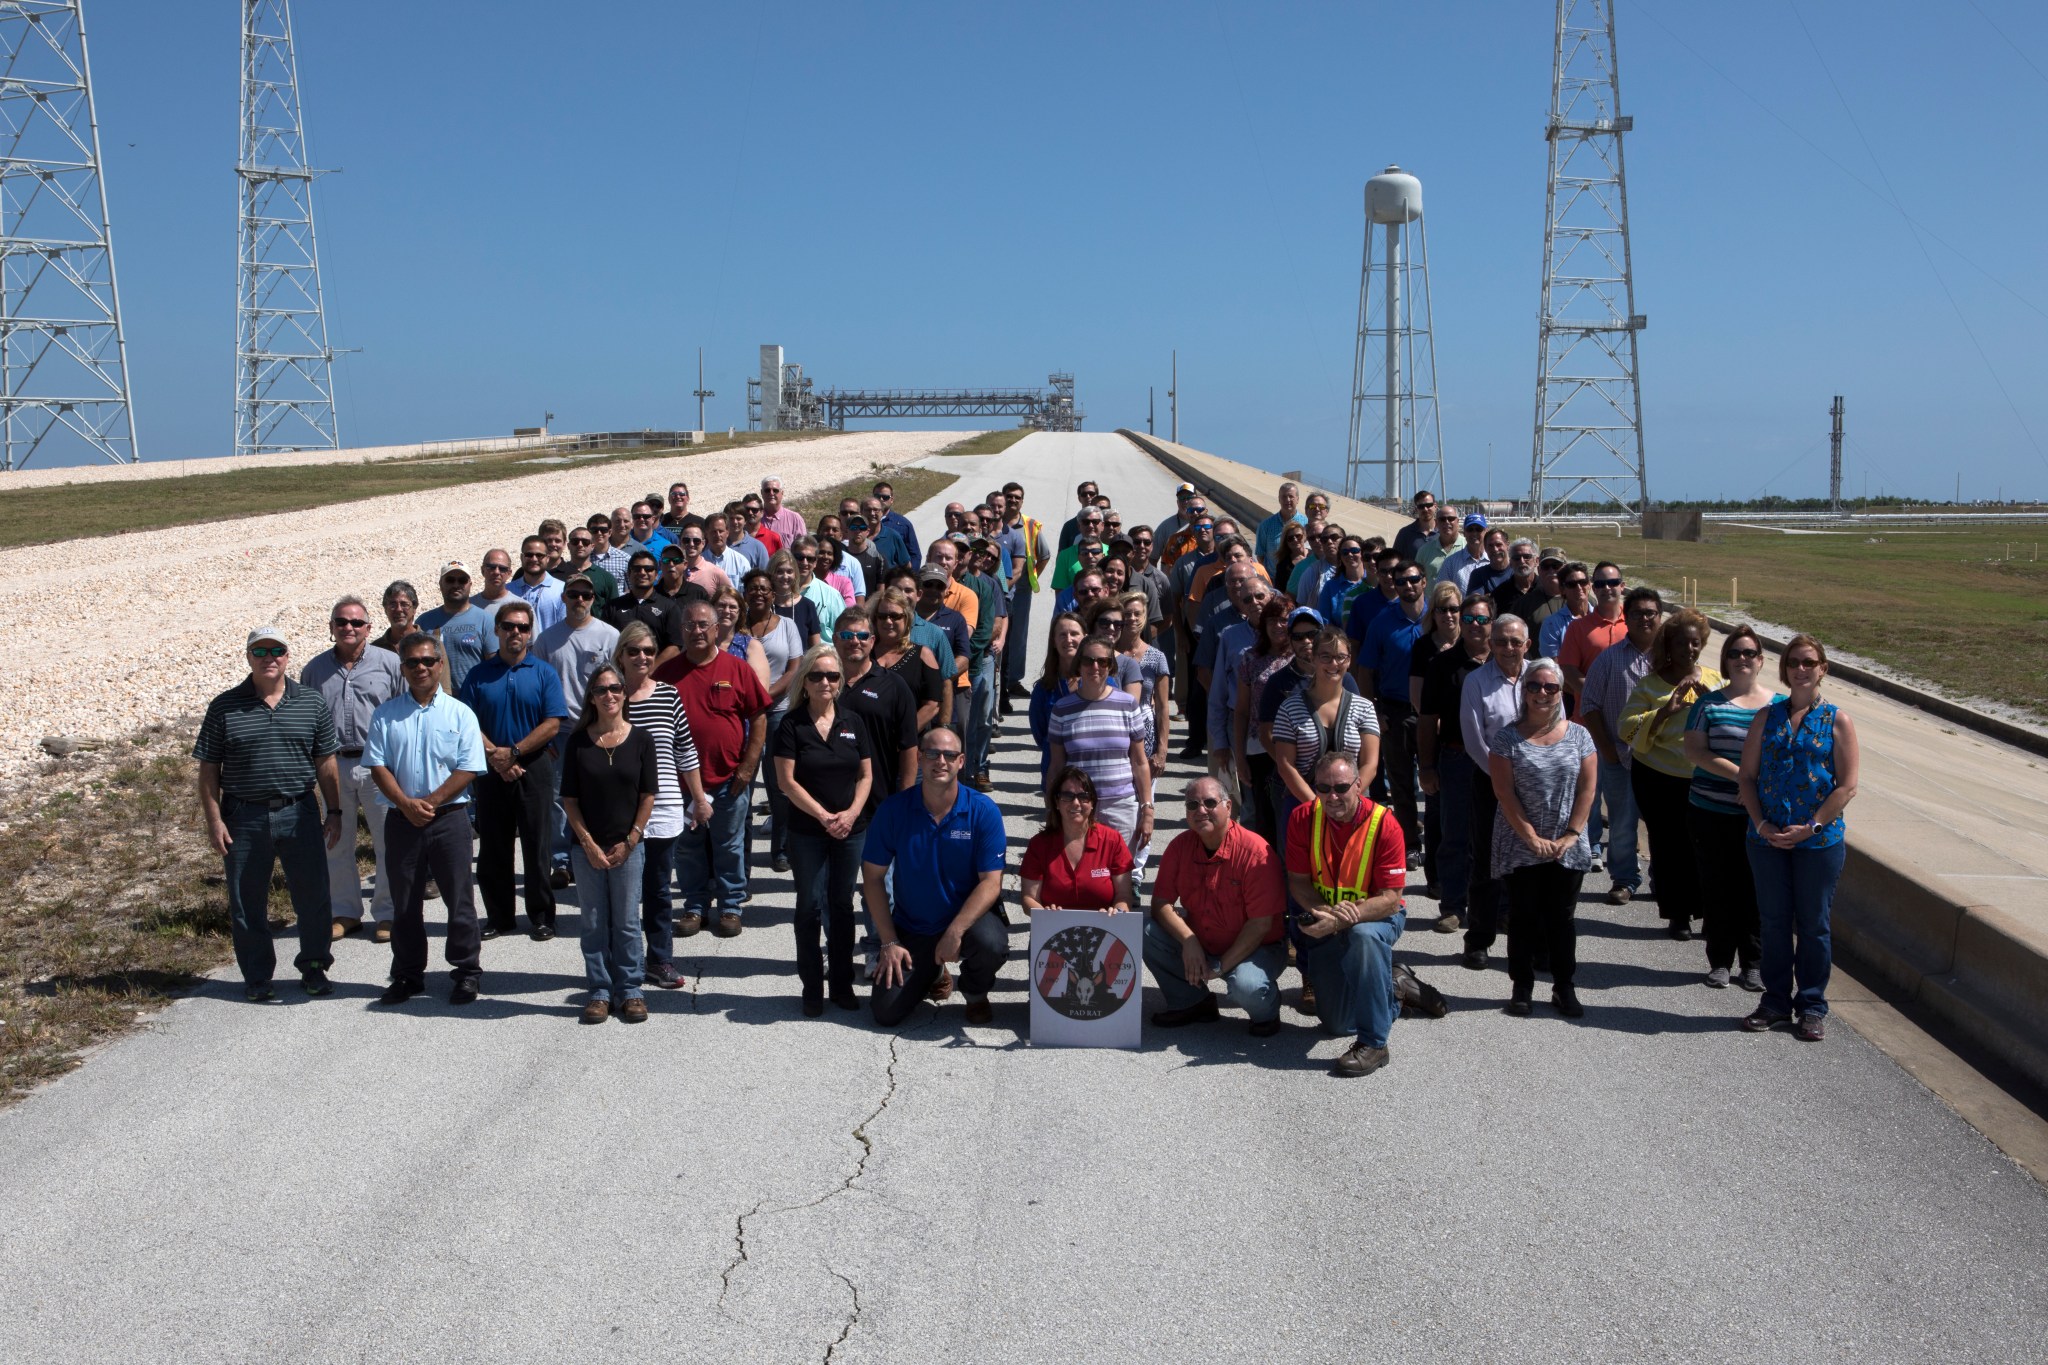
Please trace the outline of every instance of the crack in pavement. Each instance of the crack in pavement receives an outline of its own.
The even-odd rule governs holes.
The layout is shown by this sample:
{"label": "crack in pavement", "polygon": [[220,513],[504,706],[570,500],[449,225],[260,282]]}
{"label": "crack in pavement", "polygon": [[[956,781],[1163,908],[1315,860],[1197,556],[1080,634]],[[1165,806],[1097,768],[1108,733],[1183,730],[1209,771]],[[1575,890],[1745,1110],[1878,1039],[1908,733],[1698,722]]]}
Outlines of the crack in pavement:
{"label": "crack in pavement", "polygon": [[736,1255],[726,1266],[721,1274],[721,1290],[718,1301],[718,1307],[722,1311],[726,1297],[731,1287],[731,1279],[741,1265],[750,1260],[746,1238],[746,1221],[760,1212],[764,1200],[758,1203],[751,1209],[737,1216],[735,1228]]}
{"label": "crack in pavement", "polygon": [[692,1013],[700,1013],[700,998],[699,993],[702,985],[704,965],[707,959],[700,956],[689,959],[693,969],[688,974],[689,979],[688,996]]}
{"label": "crack in pavement", "polygon": [[836,1270],[831,1270],[831,1274],[848,1288],[852,1301],[851,1312],[837,1337],[828,1345],[824,1358],[827,1365],[834,1360],[839,1349],[848,1339],[853,1329],[861,1319],[862,1309],[858,1286],[846,1275]]}

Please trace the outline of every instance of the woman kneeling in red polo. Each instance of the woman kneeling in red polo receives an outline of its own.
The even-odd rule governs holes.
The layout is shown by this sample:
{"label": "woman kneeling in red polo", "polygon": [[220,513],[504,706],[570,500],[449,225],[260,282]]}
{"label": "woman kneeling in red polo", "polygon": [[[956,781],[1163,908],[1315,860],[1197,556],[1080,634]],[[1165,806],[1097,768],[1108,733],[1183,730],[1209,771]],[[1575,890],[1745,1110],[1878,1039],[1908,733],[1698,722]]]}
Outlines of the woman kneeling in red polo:
{"label": "woman kneeling in red polo", "polygon": [[1114,828],[1096,822],[1096,788],[1087,773],[1077,766],[1068,766],[1051,786],[1046,827],[1028,843],[1021,863],[1022,903],[1027,912],[1042,908],[1100,910],[1112,913],[1131,910],[1134,897],[1132,882],[1133,859],[1122,836]]}

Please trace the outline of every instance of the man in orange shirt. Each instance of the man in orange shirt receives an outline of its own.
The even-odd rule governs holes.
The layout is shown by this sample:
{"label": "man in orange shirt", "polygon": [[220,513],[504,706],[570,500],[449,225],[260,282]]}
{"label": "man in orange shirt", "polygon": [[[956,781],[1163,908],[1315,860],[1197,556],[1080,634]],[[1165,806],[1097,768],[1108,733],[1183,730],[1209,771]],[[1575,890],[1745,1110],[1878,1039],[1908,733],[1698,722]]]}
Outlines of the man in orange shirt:
{"label": "man in orange shirt", "polygon": [[1623,617],[1623,604],[1627,586],[1619,566],[1603,560],[1592,571],[1593,609],[1589,614],[1575,620],[1567,627],[1558,654],[1567,692],[1576,703],[1584,686],[1585,676],[1595,658],[1608,647],[1627,634],[1627,625]]}

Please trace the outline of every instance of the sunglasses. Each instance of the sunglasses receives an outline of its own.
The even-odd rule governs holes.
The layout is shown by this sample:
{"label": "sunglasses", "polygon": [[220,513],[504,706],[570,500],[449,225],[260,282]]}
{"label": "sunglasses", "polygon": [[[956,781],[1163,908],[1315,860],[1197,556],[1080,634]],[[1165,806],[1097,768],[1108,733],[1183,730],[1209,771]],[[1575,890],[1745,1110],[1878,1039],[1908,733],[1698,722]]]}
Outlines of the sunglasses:
{"label": "sunglasses", "polygon": [[923,756],[928,759],[950,762],[958,762],[964,760],[964,752],[960,750],[922,750]]}
{"label": "sunglasses", "polygon": [[874,619],[878,622],[900,623],[907,619],[903,613],[877,613]]}
{"label": "sunglasses", "polygon": [[1457,614],[1459,610],[1457,606],[1449,604],[1436,606],[1435,611],[1444,613]]}
{"label": "sunglasses", "polygon": [[370,624],[367,619],[336,618],[331,619],[330,624],[336,628],[359,629],[366,629]]}
{"label": "sunglasses", "polygon": [[1213,522],[1203,522],[1195,525],[1193,529],[1198,533],[1207,532],[1212,532],[1214,528]]}
{"label": "sunglasses", "polygon": [[1062,790],[1057,795],[1057,800],[1092,804],[1094,800],[1092,796],[1085,792],[1077,790]]}
{"label": "sunglasses", "polygon": [[808,675],[811,682],[826,682],[837,683],[842,679],[842,673],[835,671],[830,672],[819,670],[814,670]]}
{"label": "sunglasses", "polygon": [[1318,632],[1314,630],[1295,632],[1290,633],[1289,639],[1295,643],[1312,643],[1317,637]]}
{"label": "sunglasses", "polygon": [[286,656],[288,652],[287,647],[282,645],[260,645],[250,647],[247,652],[253,658],[281,658]]}
{"label": "sunglasses", "polygon": [[1410,586],[1421,584],[1425,578],[1419,574],[1401,576],[1395,579],[1399,585]]}
{"label": "sunglasses", "polygon": [[1544,696],[1553,696],[1558,694],[1563,690],[1561,684],[1555,683],[1529,683],[1525,690]]}
{"label": "sunglasses", "polygon": [[866,631],[841,631],[836,635],[840,641],[848,641],[865,642],[871,639],[871,633]]}
{"label": "sunglasses", "polygon": [[1752,648],[1731,649],[1727,653],[1729,658],[1740,660],[1754,660],[1762,657],[1763,650]]}
{"label": "sunglasses", "polygon": [[651,646],[639,646],[627,647],[622,651],[625,655],[635,657],[650,657],[658,655],[659,651],[657,647]]}
{"label": "sunglasses", "polygon": [[1109,669],[1114,665],[1112,660],[1096,656],[1088,656],[1077,661],[1077,666],[1083,668],[1096,668]]}
{"label": "sunglasses", "polygon": [[509,574],[511,570],[509,565],[503,565],[486,563],[482,567],[482,572],[486,574]]}
{"label": "sunglasses", "polygon": [[1564,588],[1584,587],[1588,585],[1591,580],[1584,578],[1569,578],[1560,580],[1560,586]]}
{"label": "sunglasses", "polygon": [[1491,617],[1485,614],[1461,614],[1460,619],[1463,624],[1476,624],[1485,625],[1490,623]]}
{"label": "sunglasses", "polygon": [[592,696],[623,695],[625,690],[622,684],[615,683],[599,685],[591,689]]}
{"label": "sunglasses", "polygon": [[502,621],[495,623],[496,630],[500,633],[532,633],[533,628],[530,622],[514,621]]}
{"label": "sunglasses", "polygon": [[403,661],[403,668],[432,668],[438,666],[440,661],[438,657],[428,656],[409,657]]}
{"label": "sunglasses", "polygon": [[1364,552],[1362,547],[1351,546],[1342,549],[1341,554],[1345,557],[1362,557]]}
{"label": "sunglasses", "polygon": [[1210,797],[1206,798],[1189,797],[1184,800],[1185,807],[1190,810],[1212,811],[1218,809],[1223,803],[1221,798]]}
{"label": "sunglasses", "polygon": [[1597,589],[1604,590],[1619,590],[1623,587],[1625,580],[1621,578],[1602,579],[1596,578],[1591,580],[1592,585]]}
{"label": "sunglasses", "polygon": [[1820,660],[1807,658],[1787,659],[1784,666],[1789,670],[1809,670],[1818,669],[1824,666]]}
{"label": "sunglasses", "polygon": [[694,548],[703,546],[706,542],[700,537],[687,537],[680,540],[679,544],[686,548]]}
{"label": "sunglasses", "polygon": [[1099,631],[1104,628],[1119,629],[1124,623],[1124,618],[1120,616],[1105,615],[1097,618],[1096,627]]}
{"label": "sunglasses", "polygon": [[1442,525],[1457,525],[1457,519],[1455,515],[1445,515],[1437,518],[1437,524]]}
{"label": "sunglasses", "polygon": [[594,592],[585,590],[574,590],[563,594],[565,601],[593,601],[595,596]]}
{"label": "sunglasses", "polygon": [[1319,795],[1332,797],[1342,795],[1352,790],[1355,785],[1355,778],[1353,782],[1337,784],[1318,783],[1313,785],[1312,790]]}

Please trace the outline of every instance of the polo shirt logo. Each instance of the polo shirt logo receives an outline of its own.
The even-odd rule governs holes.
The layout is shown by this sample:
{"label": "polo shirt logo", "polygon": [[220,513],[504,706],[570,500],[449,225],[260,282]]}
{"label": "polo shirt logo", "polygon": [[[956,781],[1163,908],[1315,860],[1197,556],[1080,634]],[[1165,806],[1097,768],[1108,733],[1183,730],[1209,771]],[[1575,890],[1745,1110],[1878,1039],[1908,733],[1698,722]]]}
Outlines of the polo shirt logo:
{"label": "polo shirt logo", "polygon": [[954,840],[964,841],[968,841],[973,838],[973,834],[971,830],[958,829],[949,831],[947,837]]}

